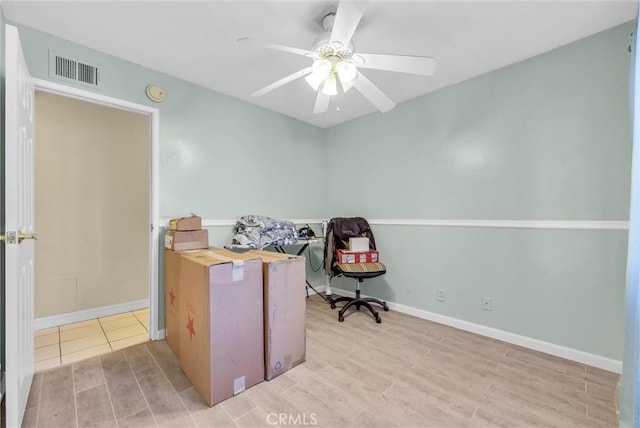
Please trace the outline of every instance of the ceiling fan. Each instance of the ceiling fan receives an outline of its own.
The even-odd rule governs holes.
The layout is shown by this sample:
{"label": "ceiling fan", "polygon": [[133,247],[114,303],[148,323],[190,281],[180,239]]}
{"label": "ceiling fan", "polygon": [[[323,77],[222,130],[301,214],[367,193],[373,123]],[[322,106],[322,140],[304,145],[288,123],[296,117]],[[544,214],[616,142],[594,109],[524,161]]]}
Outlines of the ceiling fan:
{"label": "ceiling fan", "polygon": [[317,93],[314,109],[315,114],[327,112],[331,95],[337,95],[339,91],[345,92],[354,87],[381,112],[387,112],[397,105],[374,84],[361,73],[360,68],[375,69],[428,76],[434,75],[437,62],[432,57],[363,53],[356,53],[352,38],[365,10],[366,2],[343,1],[339,2],[336,12],[327,12],[321,16],[321,24],[325,31],[314,40],[310,50],[303,49],[265,42],[250,38],[240,38],[237,42],[257,45],[269,49],[306,56],[314,60],[310,66],[295,72],[252,93],[251,96],[261,96],[297,79],[304,77],[306,81]]}

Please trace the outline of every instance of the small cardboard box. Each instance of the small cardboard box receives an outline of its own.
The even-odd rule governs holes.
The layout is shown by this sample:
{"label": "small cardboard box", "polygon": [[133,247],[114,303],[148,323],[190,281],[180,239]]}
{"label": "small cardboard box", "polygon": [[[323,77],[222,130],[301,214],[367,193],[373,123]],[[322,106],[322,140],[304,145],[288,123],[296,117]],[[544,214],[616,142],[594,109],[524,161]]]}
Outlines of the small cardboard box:
{"label": "small cardboard box", "polygon": [[194,231],[202,229],[201,222],[201,217],[193,215],[189,217],[175,218],[170,220],[169,225],[169,230],[184,231]]}
{"label": "small cardboard box", "polygon": [[349,238],[348,250],[352,252],[366,252],[370,250],[369,238],[363,237],[357,237],[353,238]]}
{"label": "small cardboard box", "polygon": [[176,251],[165,249],[164,270],[165,323],[165,340],[174,353],[178,356],[181,354],[179,348],[180,344],[179,334],[180,330],[179,325],[179,317],[178,313],[180,298],[180,290],[179,286],[181,258],[183,254],[193,254],[202,251],[207,251],[203,249],[183,251]]}
{"label": "small cardboard box", "polygon": [[239,260],[234,252],[218,249],[182,255],[180,271],[180,298],[179,315],[180,341],[180,366],[206,403],[211,406],[235,395],[264,380],[263,301],[262,263],[259,258]]}
{"label": "small cardboard box", "polygon": [[208,238],[208,231],[205,229],[202,230],[190,231],[183,231],[167,230],[165,236],[165,248],[178,251],[198,249],[205,249],[209,247]]}
{"label": "small cardboard box", "polygon": [[369,251],[356,252],[343,250],[336,250],[336,258],[337,262],[342,264],[365,263],[379,263],[379,255],[378,251],[373,250]]}
{"label": "small cardboard box", "polygon": [[250,251],[244,254],[256,255],[261,258],[263,263],[264,305],[265,374],[265,379],[270,380],[274,378],[305,361],[306,349],[306,265],[304,257],[265,251]]}

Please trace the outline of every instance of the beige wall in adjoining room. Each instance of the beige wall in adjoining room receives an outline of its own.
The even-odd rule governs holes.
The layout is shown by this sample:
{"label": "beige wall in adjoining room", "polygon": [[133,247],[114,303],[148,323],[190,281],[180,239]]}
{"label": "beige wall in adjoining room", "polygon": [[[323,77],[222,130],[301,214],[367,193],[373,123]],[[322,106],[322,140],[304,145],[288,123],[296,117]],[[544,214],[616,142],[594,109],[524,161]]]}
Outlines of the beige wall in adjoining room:
{"label": "beige wall in adjoining room", "polygon": [[35,219],[38,238],[35,255],[35,318],[44,317],[144,299],[149,297],[150,171],[150,118],[145,115],[38,91],[35,99],[36,127],[35,180]]}

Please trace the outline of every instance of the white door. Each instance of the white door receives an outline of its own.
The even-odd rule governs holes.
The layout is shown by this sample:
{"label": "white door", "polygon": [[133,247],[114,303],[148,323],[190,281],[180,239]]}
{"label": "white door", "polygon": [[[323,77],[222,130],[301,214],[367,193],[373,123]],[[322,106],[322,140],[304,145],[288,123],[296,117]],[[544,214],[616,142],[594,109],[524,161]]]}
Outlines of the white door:
{"label": "white door", "polygon": [[33,106],[34,88],[25,63],[21,47],[17,28],[7,24],[6,29],[5,64],[5,145],[5,228],[4,241],[5,245],[6,371],[6,415],[7,427],[20,427],[24,414],[33,376],[34,365],[33,320],[33,281],[34,247],[34,196],[33,189],[34,175],[33,166],[34,146],[33,131],[34,127]]}

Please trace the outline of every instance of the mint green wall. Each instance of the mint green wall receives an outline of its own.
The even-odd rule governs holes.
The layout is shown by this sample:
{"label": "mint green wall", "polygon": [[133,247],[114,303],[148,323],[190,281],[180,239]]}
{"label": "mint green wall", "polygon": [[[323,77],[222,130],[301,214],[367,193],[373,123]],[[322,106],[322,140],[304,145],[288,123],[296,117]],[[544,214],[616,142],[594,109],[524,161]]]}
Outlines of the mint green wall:
{"label": "mint green wall", "polygon": [[355,195],[340,193],[334,195],[335,206],[347,211],[357,211],[378,218],[520,219],[537,220],[623,220],[628,218],[631,135],[628,108],[629,43],[632,26],[627,24],[531,59],[407,102],[386,114],[374,114],[327,130],[331,162],[329,176],[336,185],[350,169],[359,172],[349,177],[351,183],[373,183],[377,193],[382,193],[383,203],[364,192]]}
{"label": "mint green wall", "polygon": [[[160,213],[163,218],[194,212],[209,219],[236,218],[244,214],[255,213],[276,217],[307,218],[324,209],[325,191],[321,181],[313,179],[323,172],[325,151],[317,142],[321,137],[322,130],[207,89],[23,26],[19,26],[27,63],[33,77],[48,79],[48,51],[80,58],[101,68],[102,89],[95,91],[105,95],[159,108],[160,112]],[[150,102],[145,95],[145,86],[150,83],[158,84],[165,89],[168,98],[161,104]],[[311,157],[312,163],[303,162]]]}
{"label": "mint green wall", "polygon": [[[628,98],[629,46],[633,25],[629,23],[517,64],[404,103],[385,115],[375,114],[329,129],[326,135],[329,154],[329,186],[338,188],[348,175],[351,188],[371,189],[357,192],[334,192],[331,199],[336,215],[360,215],[370,218],[525,220],[627,220],[629,210],[631,135]],[[399,303],[618,360],[622,358],[624,292],[627,231],[532,230],[393,226],[374,227],[387,275],[368,284],[365,291]],[[493,298],[493,312],[481,310],[482,296]],[[445,289],[446,302],[436,302],[436,288]]]}

